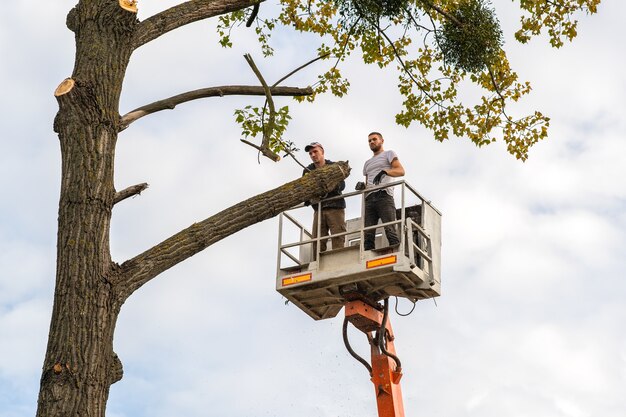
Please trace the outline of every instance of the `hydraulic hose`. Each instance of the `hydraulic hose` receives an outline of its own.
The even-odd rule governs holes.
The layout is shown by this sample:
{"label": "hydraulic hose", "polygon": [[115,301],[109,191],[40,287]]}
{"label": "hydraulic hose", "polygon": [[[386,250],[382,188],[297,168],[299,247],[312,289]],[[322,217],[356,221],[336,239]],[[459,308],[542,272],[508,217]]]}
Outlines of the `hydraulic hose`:
{"label": "hydraulic hose", "polygon": [[387,356],[392,358],[396,362],[397,370],[401,370],[401,363],[399,358],[395,355],[391,353],[386,350],[386,337],[388,333],[386,327],[388,319],[389,307],[389,296],[384,299],[384,303],[383,318],[379,332],[378,330],[377,340],[378,346],[381,352]]}
{"label": "hydraulic hose", "polygon": [[370,364],[363,358],[356,353],[351,347],[348,338],[347,330],[349,321],[345,316],[343,324],[343,340],[346,347],[351,356],[364,365],[367,369],[371,377],[372,375],[372,368]]}

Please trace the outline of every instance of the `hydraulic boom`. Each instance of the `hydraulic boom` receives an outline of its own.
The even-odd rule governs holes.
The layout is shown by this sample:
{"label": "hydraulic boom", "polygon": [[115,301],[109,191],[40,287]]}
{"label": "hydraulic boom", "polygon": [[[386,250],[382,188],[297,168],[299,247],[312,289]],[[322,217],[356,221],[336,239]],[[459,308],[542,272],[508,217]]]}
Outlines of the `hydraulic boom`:
{"label": "hydraulic boom", "polygon": [[[404,413],[400,380],[402,376],[402,371],[400,361],[396,354],[394,343],[394,335],[388,315],[388,298],[387,298],[382,312],[377,308],[360,300],[348,302],[345,306],[344,341],[349,352],[353,356],[367,367],[370,373],[375,389],[378,412],[379,417],[404,417]],[[371,366],[354,352],[348,343],[346,330],[348,321],[366,335],[371,347]]]}

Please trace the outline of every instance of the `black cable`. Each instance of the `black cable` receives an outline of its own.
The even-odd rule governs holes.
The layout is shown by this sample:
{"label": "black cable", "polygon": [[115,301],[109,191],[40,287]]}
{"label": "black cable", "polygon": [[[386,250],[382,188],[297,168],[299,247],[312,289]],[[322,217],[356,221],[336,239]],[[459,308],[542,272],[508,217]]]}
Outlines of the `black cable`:
{"label": "black cable", "polygon": [[395,361],[397,366],[397,370],[401,369],[401,363],[399,358],[395,355],[391,353],[386,350],[386,336],[388,333],[386,327],[388,318],[389,296],[384,301],[384,309],[383,318],[380,329],[378,332],[378,346],[382,353],[391,358]]}
{"label": "black cable", "polygon": [[413,305],[413,306],[409,312],[405,314],[400,313],[398,310],[398,298],[399,297],[395,296],[395,312],[400,316],[401,316],[405,317],[410,315],[415,309],[416,305],[416,301],[412,301]]}
{"label": "black cable", "polygon": [[355,352],[351,347],[349,343],[347,332],[348,324],[348,320],[345,316],[343,324],[343,337],[344,343],[347,349],[351,356],[364,365],[367,369],[371,377],[372,375],[372,368],[369,363]]}
{"label": "black cable", "polygon": [[380,350],[384,353],[385,338],[386,332],[386,326],[388,319],[388,296],[384,300],[383,317],[380,328],[377,332],[376,337],[376,343]]}

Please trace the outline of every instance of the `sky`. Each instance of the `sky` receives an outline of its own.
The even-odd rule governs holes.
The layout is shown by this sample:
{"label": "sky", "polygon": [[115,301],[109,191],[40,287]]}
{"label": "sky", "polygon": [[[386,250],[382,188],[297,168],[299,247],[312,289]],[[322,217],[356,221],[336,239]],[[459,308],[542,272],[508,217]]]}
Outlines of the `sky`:
{"label": "sky", "polygon": [[[324,143],[327,159],[349,160],[353,169],[346,186],[352,190],[368,157],[367,134],[374,129],[384,133],[386,149],[395,149],[406,170],[405,178],[442,212],[442,297],[419,302],[407,318],[392,314],[397,350],[404,367],[402,386],[406,416],[475,417],[622,417],[626,406],[626,280],[626,166],[623,162],[626,151],[626,63],[622,25],[626,2],[603,0],[596,16],[581,16],[578,39],[559,50],[550,49],[544,37],[522,46],[512,40],[519,21],[512,2],[496,2],[510,60],[520,77],[531,82],[534,90],[519,106],[520,111],[540,110],[551,117],[550,137],[535,146],[524,164],[508,154],[502,142],[478,149],[463,138],[437,143],[429,132],[416,125],[406,129],[393,124],[401,103],[394,76],[352,61],[345,64],[352,86],[346,98],[323,97],[313,104],[297,104],[285,98],[276,105],[291,105],[293,119],[286,136],[301,147],[314,140]],[[271,219],[233,235],[169,270],[134,294],[123,306],[113,345],[124,365],[124,378],[112,386],[107,411],[109,417],[222,416],[263,416],[376,417],[374,390],[364,367],[348,355],[341,338],[342,317],[315,322],[275,292],[277,219]],[[20,0],[6,4],[0,18],[0,72],[4,93],[0,103],[0,387],[0,417],[34,416],[54,291],[57,204],[60,184],[60,152],[51,124],[58,108],[52,92],[73,71],[73,35],[65,26],[65,16],[76,1],[39,2]],[[114,210],[111,247],[114,260],[123,262],[180,230],[239,201],[299,177],[302,169],[289,158],[274,164],[240,142],[232,111],[252,101],[230,97],[193,102],[141,119],[120,135],[117,149],[116,188],[147,181],[151,187],[140,196],[118,204]],[[208,86],[257,83],[242,55],[250,51],[268,80],[275,80],[312,57],[311,39],[275,36],[277,56],[263,61],[250,33],[241,32],[232,50],[220,49],[212,22],[192,24],[139,49],[132,58],[124,85],[121,112],[185,91]],[[178,2],[145,0],[140,3],[140,20]],[[303,86],[315,82],[315,67],[294,75],[289,84]],[[351,332],[352,345],[364,356],[369,352],[365,339]],[[400,313],[411,307],[400,300]]]}

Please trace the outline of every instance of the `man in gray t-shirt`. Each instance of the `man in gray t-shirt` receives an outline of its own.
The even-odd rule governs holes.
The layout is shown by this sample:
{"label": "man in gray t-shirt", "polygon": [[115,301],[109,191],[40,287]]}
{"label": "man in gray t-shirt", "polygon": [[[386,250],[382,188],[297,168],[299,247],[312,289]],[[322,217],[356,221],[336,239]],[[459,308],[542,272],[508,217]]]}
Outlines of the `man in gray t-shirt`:
{"label": "man in gray t-shirt", "polygon": [[[364,164],[363,173],[366,179],[365,184],[365,189],[391,182],[393,177],[399,177],[404,175],[405,171],[394,151],[385,151],[383,148],[384,138],[379,132],[373,132],[368,135],[368,144],[374,155]],[[371,192],[366,194],[365,200],[364,227],[376,225],[379,219],[384,223],[396,221],[396,212],[392,187]],[[371,229],[364,232],[364,250],[375,249],[375,229]],[[399,241],[395,226],[385,226],[385,233],[390,246],[398,245]]]}

